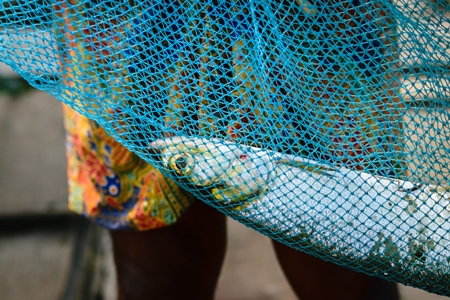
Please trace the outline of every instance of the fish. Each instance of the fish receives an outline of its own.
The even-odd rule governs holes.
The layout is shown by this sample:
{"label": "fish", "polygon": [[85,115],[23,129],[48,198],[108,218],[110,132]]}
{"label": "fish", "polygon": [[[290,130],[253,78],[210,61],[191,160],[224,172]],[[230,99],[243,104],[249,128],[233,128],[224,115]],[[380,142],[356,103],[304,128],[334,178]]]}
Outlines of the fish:
{"label": "fish", "polygon": [[448,274],[450,257],[450,187],[441,185],[425,184],[374,175],[337,166],[332,166],[302,157],[235,143],[219,139],[178,136],[154,141],[149,145],[149,149],[164,171],[170,173],[172,177],[189,183],[191,192],[202,189],[208,192],[210,205],[227,207],[229,214],[234,218],[253,227],[262,229],[265,234],[319,248],[321,252],[365,262],[377,258],[381,261],[388,261],[404,270],[410,267],[409,274],[414,274],[419,263],[441,275]]}

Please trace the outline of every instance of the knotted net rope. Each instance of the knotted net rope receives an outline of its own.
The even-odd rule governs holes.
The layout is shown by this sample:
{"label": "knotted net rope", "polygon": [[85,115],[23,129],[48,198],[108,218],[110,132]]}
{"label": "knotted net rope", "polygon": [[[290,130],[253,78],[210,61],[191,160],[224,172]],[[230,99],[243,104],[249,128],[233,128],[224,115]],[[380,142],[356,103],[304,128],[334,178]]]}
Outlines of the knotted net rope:
{"label": "knotted net rope", "polygon": [[175,180],[184,188],[231,217],[289,246],[355,270],[445,295],[450,294],[450,210],[449,171],[450,131],[449,114],[450,2],[425,0],[150,0],[134,1],[116,0],[3,0],[0,5],[0,60],[10,66],[35,87],[51,94],[80,113],[98,122],[115,139]]}

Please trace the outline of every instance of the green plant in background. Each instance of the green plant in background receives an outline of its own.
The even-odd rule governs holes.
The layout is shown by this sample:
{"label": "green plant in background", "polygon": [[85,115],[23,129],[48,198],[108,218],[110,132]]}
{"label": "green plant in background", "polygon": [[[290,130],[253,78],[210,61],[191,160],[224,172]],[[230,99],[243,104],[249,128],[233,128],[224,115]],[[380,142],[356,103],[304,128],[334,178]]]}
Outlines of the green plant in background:
{"label": "green plant in background", "polygon": [[15,76],[1,77],[0,75],[0,95],[5,95],[9,96],[13,98],[16,98],[33,90],[34,89],[26,80],[21,77]]}

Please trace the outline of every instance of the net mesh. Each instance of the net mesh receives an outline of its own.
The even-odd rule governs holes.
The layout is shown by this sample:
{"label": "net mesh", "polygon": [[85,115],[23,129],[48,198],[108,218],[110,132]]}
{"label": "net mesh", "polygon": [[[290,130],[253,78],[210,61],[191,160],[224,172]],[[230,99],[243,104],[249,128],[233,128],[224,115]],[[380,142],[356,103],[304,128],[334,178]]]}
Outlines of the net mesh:
{"label": "net mesh", "polygon": [[231,217],[289,246],[355,270],[445,295],[450,294],[450,238],[449,143],[450,129],[448,104],[449,96],[450,1],[387,0],[143,0],[139,1],[79,0],[3,0],[0,5],[0,60],[9,65],[35,87],[50,93],[82,114],[96,121],[122,144],[178,182],[184,188]]}

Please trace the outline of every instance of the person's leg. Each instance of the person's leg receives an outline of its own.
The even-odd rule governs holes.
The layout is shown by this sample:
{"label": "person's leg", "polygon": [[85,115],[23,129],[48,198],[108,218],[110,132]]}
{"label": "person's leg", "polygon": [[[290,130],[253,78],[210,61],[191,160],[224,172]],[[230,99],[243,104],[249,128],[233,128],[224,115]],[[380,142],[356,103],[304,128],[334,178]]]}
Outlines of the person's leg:
{"label": "person's leg", "polygon": [[150,299],[189,299],[206,300],[213,299],[215,289],[220,272],[226,248],[226,221],[224,215],[200,201],[195,201],[188,210],[176,224],[168,227],[141,232],[111,231],[116,268],[118,276],[119,300]]}
{"label": "person's leg", "polygon": [[399,296],[396,284],[347,269],[311,256],[274,241],[272,242],[279,262],[291,286],[298,297],[302,300],[398,300]]}

